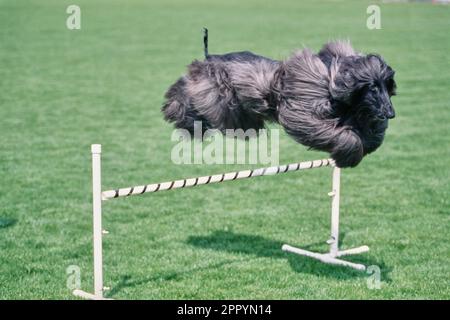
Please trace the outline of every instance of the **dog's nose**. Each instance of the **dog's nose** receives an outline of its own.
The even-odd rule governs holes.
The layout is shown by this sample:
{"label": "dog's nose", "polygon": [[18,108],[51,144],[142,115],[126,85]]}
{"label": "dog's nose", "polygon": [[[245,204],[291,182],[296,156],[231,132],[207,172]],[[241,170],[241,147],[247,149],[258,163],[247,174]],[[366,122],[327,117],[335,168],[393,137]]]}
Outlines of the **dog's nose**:
{"label": "dog's nose", "polygon": [[389,119],[391,119],[395,118],[395,112],[394,110],[390,110],[386,113],[386,117]]}
{"label": "dog's nose", "polygon": [[383,108],[385,110],[384,112],[384,116],[388,119],[393,119],[395,116],[395,112],[392,106],[393,105],[388,105]]}

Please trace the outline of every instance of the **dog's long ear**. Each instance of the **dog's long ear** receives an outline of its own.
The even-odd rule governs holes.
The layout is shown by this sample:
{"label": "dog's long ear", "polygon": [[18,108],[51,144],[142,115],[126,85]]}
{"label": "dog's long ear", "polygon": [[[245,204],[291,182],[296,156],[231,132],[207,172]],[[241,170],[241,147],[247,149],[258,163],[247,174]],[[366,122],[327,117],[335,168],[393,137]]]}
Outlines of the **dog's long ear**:
{"label": "dog's long ear", "polygon": [[346,40],[340,40],[331,42],[325,44],[318,54],[323,63],[324,63],[329,69],[333,62],[333,58],[336,62],[341,58],[357,55],[357,54],[351,45],[350,41]]}
{"label": "dog's long ear", "polygon": [[348,102],[356,88],[357,83],[352,75],[352,67],[354,63],[364,56],[360,53],[356,52],[353,48],[349,40],[340,40],[326,43],[317,55],[328,68],[331,80],[330,87],[330,92],[334,100],[344,102]]}

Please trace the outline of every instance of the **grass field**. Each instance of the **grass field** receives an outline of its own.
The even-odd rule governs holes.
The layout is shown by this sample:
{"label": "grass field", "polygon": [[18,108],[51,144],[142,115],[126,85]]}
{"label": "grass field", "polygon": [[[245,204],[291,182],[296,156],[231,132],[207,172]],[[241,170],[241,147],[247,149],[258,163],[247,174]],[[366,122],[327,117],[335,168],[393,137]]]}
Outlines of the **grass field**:
{"label": "grass field", "polygon": [[[381,8],[382,30],[366,29],[366,1],[189,1],[76,1],[82,12],[82,30],[71,31],[66,28],[66,7],[74,1],[0,1],[0,299],[73,299],[66,285],[66,267],[79,265],[83,289],[92,289],[91,184],[90,143],[103,144],[103,189],[248,168],[244,165],[175,165],[170,161],[172,127],[163,121],[160,111],[164,93],[191,60],[202,57],[201,27],[209,26],[211,53],[246,50],[281,59],[303,45],[318,50],[329,38],[350,38],[358,50],[381,53],[397,72],[398,96],[393,98],[398,117],[391,122],[384,145],[355,169],[342,171],[342,247],[368,244],[372,251],[348,260],[381,267],[381,290],[368,289],[367,274],[327,265],[280,251],[282,242],[316,250],[326,250],[329,227],[330,170],[323,169],[118,200],[104,203],[104,225],[111,233],[104,239],[105,285],[110,286],[109,297],[125,299],[240,299],[334,299],[450,299],[450,165],[449,119],[450,83],[450,7],[427,4],[379,4]],[[280,164],[326,157],[323,153],[308,151],[281,133]]]}

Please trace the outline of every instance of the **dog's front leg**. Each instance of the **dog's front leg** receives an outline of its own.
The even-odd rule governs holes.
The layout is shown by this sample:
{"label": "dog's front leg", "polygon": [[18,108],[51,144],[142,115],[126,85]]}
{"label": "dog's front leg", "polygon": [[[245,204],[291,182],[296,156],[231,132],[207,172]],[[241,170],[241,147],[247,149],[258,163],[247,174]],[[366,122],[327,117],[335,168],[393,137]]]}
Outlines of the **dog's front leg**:
{"label": "dog's front leg", "polygon": [[335,160],[337,166],[342,168],[349,167],[354,167],[359,164],[362,159],[364,155],[364,150],[363,145],[361,139],[358,134],[350,129],[343,129],[341,133],[336,136],[331,153],[331,157]]}

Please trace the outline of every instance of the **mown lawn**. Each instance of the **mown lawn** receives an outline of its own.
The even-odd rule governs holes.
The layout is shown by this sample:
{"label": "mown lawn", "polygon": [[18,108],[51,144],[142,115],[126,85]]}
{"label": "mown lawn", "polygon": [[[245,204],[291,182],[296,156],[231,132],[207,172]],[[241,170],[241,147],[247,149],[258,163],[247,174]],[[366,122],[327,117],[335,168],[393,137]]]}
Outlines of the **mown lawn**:
{"label": "mown lawn", "polygon": [[[248,168],[244,165],[175,165],[170,161],[172,127],[163,121],[160,110],[166,88],[183,73],[190,60],[202,57],[202,26],[209,26],[211,53],[247,50],[280,59],[287,56],[293,49],[305,46],[318,50],[328,39],[349,38],[360,51],[381,53],[397,72],[398,96],[393,99],[398,116],[390,125],[384,145],[355,169],[342,171],[342,247],[368,244],[372,251],[349,260],[381,267],[381,290],[367,287],[368,274],[326,265],[280,251],[282,242],[316,250],[326,250],[329,230],[329,210],[330,170],[324,169],[117,200],[104,203],[104,225],[111,233],[104,239],[105,285],[112,287],[109,296],[120,299],[237,299],[241,298],[260,299],[389,299],[450,298],[449,190],[450,168],[449,163],[450,7],[427,4],[379,4],[381,8],[382,30],[366,29],[366,1],[358,1],[188,1],[75,1],[82,9],[82,30],[70,31],[66,28],[66,7],[74,1],[0,1],[0,299],[73,299],[66,285],[66,267],[77,264],[81,269],[82,288],[92,290],[90,143],[103,144],[103,189]],[[282,132],[280,140],[280,164],[326,157],[323,153],[308,151]]]}

